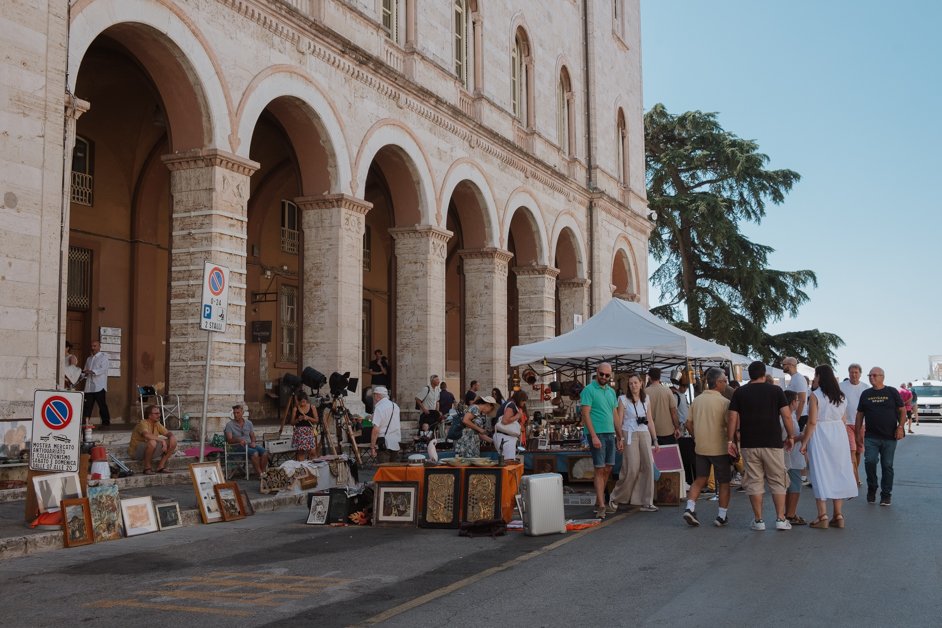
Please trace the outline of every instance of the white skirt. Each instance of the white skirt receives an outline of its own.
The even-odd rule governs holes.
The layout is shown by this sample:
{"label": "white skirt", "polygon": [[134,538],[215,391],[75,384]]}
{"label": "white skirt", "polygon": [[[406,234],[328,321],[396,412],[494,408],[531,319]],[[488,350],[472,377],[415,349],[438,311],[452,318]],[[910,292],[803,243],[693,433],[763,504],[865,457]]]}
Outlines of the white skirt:
{"label": "white skirt", "polygon": [[828,421],[818,423],[807,448],[810,464],[809,474],[815,499],[845,499],[857,496],[859,491],[853,472],[847,433],[843,421]]}

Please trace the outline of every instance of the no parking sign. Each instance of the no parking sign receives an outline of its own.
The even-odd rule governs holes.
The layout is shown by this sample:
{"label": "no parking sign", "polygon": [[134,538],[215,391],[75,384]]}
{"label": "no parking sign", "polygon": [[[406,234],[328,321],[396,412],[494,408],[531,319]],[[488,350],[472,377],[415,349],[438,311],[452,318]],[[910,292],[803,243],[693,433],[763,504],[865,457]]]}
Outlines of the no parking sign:
{"label": "no parking sign", "polygon": [[38,471],[77,472],[79,467],[80,445],[83,399],[83,393],[51,390],[37,390],[34,394],[34,405],[32,425],[32,440],[30,449],[29,468]]}
{"label": "no parking sign", "polygon": [[226,331],[229,281],[229,268],[209,262],[204,262],[204,268],[200,316],[200,328],[207,331],[222,332]]}

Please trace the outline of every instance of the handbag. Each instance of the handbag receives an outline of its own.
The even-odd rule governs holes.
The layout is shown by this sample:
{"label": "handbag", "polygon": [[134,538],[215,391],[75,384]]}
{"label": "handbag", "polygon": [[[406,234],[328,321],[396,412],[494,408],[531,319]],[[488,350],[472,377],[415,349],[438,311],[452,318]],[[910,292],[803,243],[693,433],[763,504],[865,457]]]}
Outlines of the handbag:
{"label": "handbag", "polygon": [[382,436],[377,438],[376,444],[376,448],[378,452],[387,450],[386,439],[385,437],[391,425],[392,417],[390,419],[384,432]]}

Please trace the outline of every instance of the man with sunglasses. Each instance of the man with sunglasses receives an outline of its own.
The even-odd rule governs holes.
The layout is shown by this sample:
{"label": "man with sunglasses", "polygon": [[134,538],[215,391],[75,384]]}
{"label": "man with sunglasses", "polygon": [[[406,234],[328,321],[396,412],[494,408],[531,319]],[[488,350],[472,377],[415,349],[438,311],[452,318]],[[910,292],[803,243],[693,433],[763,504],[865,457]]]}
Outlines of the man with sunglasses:
{"label": "man with sunglasses", "polygon": [[872,388],[862,391],[857,408],[855,427],[859,443],[862,434],[864,443],[864,462],[867,480],[867,503],[875,504],[878,485],[877,472],[878,460],[881,467],[881,475],[879,486],[881,493],[880,506],[890,506],[894,475],[893,464],[897,442],[905,437],[904,425],[906,420],[905,405],[899,393],[895,388],[885,385],[885,373],[881,367],[871,367],[868,376]]}
{"label": "man with sunglasses", "polygon": [[599,518],[604,518],[608,514],[615,512],[615,508],[606,508],[605,489],[615,461],[616,450],[621,451],[624,445],[620,423],[614,419],[617,406],[617,396],[611,385],[612,367],[610,363],[604,362],[598,365],[596,376],[592,382],[583,389],[580,398],[583,424],[588,436],[595,471],[593,480],[597,498],[595,514]]}

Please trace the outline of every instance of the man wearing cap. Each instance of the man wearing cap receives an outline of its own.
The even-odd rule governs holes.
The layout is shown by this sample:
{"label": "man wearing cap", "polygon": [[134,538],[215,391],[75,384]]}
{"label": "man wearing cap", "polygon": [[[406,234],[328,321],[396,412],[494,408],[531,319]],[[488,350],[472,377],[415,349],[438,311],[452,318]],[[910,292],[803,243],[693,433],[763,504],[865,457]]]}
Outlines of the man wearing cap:
{"label": "man wearing cap", "polygon": [[401,436],[400,407],[389,399],[389,390],[384,386],[373,386],[374,411],[372,417],[373,427],[370,437],[370,454],[380,462],[398,462]]}
{"label": "man wearing cap", "polygon": [[233,419],[226,425],[224,432],[227,443],[234,446],[233,453],[241,453],[247,450],[249,458],[256,472],[259,476],[268,469],[268,454],[264,447],[257,444],[256,436],[252,422],[244,417],[244,407],[240,404],[234,404],[232,408]]}

